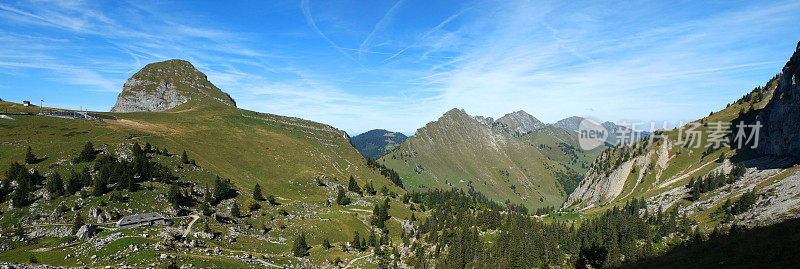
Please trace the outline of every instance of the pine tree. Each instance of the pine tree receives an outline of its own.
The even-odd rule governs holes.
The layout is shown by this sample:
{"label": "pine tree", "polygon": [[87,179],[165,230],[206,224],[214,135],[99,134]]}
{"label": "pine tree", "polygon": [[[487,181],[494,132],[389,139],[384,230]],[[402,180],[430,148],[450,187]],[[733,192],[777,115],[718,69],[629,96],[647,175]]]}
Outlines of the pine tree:
{"label": "pine tree", "polygon": [[183,164],[190,164],[190,160],[188,158],[186,151],[184,150],[181,157],[181,160]]}
{"label": "pine tree", "polygon": [[258,201],[264,201],[264,197],[262,195],[261,188],[259,184],[257,182],[256,184],[253,191],[253,199],[257,200]]}
{"label": "pine tree", "polygon": [[386,228],[385,227],[385,221],[389,219],[390,219],[388,215],[388,204],[380,205],[376,204],[374,207],[373,211],[373,215],[372,219],[371,224],[377,228],[382,229]]}
{"label": "pine tree", "polygon": [[27,205],[28,201],[28,187],[24,184],[21,181],[20,183],[12,194],[11,200],[12,204],[15,208],[20,207]]}
{"label": "pine tree", "polygon": [[35,164],[37,161],[36,155],[32,154],[32,150],[30,146],[28,146],[26,151],[25,158],[25,163],[28,164]]}
{"label": "pine tree", "polygon": [[53,174],[53,175],[49,177],[47,182],[46,187],[48,191],[51,195],[53,197],[57,197],[63,195],[64,191],[64,186],[63,179],[60,174],[56,173]]}
{"label": "pine tree", "polygon": [[128,171],[124,177],[124,181],[123,184],[125,188],[126,189],[130,192],[135,192],[137,189],[136,182],[134,178],[130,171]]}
{"label": "pine tree", "polygon": [[338,189],[337,197],[336,199],[336,203],[340,205],[348,205],[350,202],[350,198],[346,196],[346,194],[343,188],[340,186]]}
{"label": "pine tree", "polygon": [[66,192],[67,195],[71,195],[80,190],[81,188],[81,184],[80,179],[78,173],[73,170],[70,172],[70,176],[71,177],[67,178],[65,186]]}
{"label": "pine tree", "polygon": [[80,213],[79,212],[75,214],[75,215],[72,227],[72,229],[71,233],[73,234],[77,233],[77,232],[85,223]]}
{"label": "pine tree", "polygon": [[93,196],[101,196],[108,192],[107,184],[105,179],[101,177],[94,181],[94,184],[92,192]]}
{"label": "pine tree", "polygon": [[414,257],[415,264],[415,268],[427,268],[426,264],[425,263],[425,251],[423,246],[419,245],[418,245],[415,251],[415,259]]}
{"label": "pine tree", "polygon": [[85,144],[83,149],[79,155],[75,160],[74,163],[78,164],[78,163],[94,161],[96,156],[96,151],[91,141],[87,141],[87,143]]}
{"label": "pine tree", "polygon": [[363,195],[361,188],[359,186],[352,175],[351,174],[349,181],[348,187],[348,191],[350,191],[358,194]]}
{"label": "pine tree", "polygon": [[354,235],[354,237],[351,243],[351,247],[356,250],[360,250],[359,251],[362,249],[361,244],[361,239],[358,232],[356,231]]}
{"label": "pine tree", "polygon": [[367,244],[371,247],[377,247],[378,245],[378,239],[374,230],[372,230],[367,240]]}
{"label": "pine tree", "polygon": [[12,167],[7,172],[7,177],[3,187],[10,191],[10,182],[13,181],[17,182],[17,186],[11,196],[11,202],[14,207],[21,207],[27,205],[29,196],[29,193],[36,183],[35,177],[38,177],[38,173],[31,174],[21,165],[14,165],[17,163],[12,163]]}
{"label": "pine tree", "polygon": [[183,198],[180,192],[179,188],[177,184],[174,183],[170,185],[170,186],[168,194],[168,200],[173,207],[177,210],[180,206]]}
{"label": "pine tree", "polygon": [[80,188],[84,187],[85,186],[91,186],[93,185],[91,173],[87,167],[84,167],[78,175],[79,180],[78,180]]}
{"label": "pine tree", "polygon": [[303,257],[308,255],[308,249],[309,249],[306,242],[305,234],[301,232],[297,237],[294,242],[293,249],[293,254],[297,257]]}
{"label": "pine tree", "polygon": [[217,177],[215,183],[213,193],[214,203],[218,203],[223,200],[235,197],[235,192],[230,186],[229,181],[224,181]]}
{"label": "pine tree", "polygon": [[241,215],[238,203],[234,201],[231,208],[230,213],[230,215],[234,218],[240,218],[241,216]]}
{"label": "pine tree", "polygon": [[371,181],[368,181],[365,185],[364,190],[367,194],[371,195],[375,195],[377,193],[373,186]]}

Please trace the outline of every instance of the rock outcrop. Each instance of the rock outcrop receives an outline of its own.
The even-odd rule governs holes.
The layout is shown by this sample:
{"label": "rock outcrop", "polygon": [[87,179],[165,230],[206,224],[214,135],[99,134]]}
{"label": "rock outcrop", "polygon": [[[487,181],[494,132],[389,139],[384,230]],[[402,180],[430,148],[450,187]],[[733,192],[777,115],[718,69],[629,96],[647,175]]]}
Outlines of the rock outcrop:
{"label": "rock outcrop", "polygon": [[187,61],[177,59],[149,64],[128,79],[119,95],[116,103],[110,112],[157,112],[169,110],[194,99],[204,99],[216,101],[226,105],[235,107],[236,103],[231,97],[209,82],[206,75],[196,69],[192,64]]}
{"label": "rock outcrop", "polygon": [[78,240],[83,241],[87,240],[93,237],[97,234],[97,226],[88,224],[83,226],[77,231],[75,235]]}
{"label": "rock outcrop", "polygon": [[759,112],[755,119],[763,125],[759,139],[758,151],[763,154],[781,156],[791,156],[796,158],[800,158],[800,86],[797,85],[800,83],[800,43],[799,42],[796,50],[790,59],[783,68],[781,77],[778,86],[773,93],[773,96],[769,103]]}

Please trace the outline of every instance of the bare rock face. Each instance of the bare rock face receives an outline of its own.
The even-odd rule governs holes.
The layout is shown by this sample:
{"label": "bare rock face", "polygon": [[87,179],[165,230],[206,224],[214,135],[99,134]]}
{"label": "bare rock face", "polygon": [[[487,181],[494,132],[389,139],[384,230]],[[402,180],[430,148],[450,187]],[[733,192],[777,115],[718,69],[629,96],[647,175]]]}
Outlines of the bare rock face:
{"label": "bare rock face", "polygon": [[774,92],[769,104],[762,109],[756,117],[763,125],[758,147],[758,151],[763,154],[782,156],[800,157],[800,85],[800,44],[799,42],[797,48],[793,55],[783,68],[781,77],[778,85]]}
{"label": "bare rock face", "polygon": [[207,80],[207,76],[196,69],[189,61],[179,60],[169,60],[164,62],[150,63],[126,81],[111,112],[157,112],[169,110],[194,99],[204,99],[216,101],[226,105],[235,107],[236,103],[232,98]]}
{"label": "bare rock face", "polygon": [[95,225],[90,225],[88,224],[83,226],[76,232],[75,236],[76,236],[78,240],[83,241],[87,240],[91,238],[98,233]]}

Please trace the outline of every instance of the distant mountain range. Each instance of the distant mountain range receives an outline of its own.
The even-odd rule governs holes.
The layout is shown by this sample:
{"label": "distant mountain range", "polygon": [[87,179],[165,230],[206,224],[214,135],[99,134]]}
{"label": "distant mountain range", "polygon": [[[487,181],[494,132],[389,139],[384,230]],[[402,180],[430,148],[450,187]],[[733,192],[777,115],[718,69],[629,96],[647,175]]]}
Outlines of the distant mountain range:
{"label": "distant mountain range", "polygon": [[[627,126],[619,125],[609,121],[599,122],[589,119],[595,124],[599,124],[607,130],[608,136],[606,140],[608,144],[615,145],[619,142],[632,142],[628,139],[633,135]],[[579,132],[581,122],[588,119],[580,116],[573,116],[558,121],[552,125],[574,132]],[[646,130],[635,130],[638,138],[645,138],[650,132]],[[626,141],[617,141],[621,134],[626,134]]]}
{"label": "distant mountain range", "polygon": [[351,143],[365,158],[374,160],[379,158],[390,152],[396,148],[407,139],[407,136],[399,132],[392,132],[381,129],[376,129],[358,135],[351,138]]}

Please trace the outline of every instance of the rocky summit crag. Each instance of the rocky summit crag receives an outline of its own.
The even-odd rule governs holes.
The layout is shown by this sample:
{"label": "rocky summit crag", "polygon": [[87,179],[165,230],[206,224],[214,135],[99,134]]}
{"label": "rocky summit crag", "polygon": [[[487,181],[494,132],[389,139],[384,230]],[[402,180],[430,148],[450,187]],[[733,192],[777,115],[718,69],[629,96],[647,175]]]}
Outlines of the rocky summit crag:
{"label": "rocky summit crag", "polygon": [[513,135],[519,136],[527,134],[545,127],[545,124],[540,121],[536,118],[522,110],[520,110],[505,115],[496,120],[491,117],[477,116],[473,118],[499,132],[507,133]]}
{"label": "rocky summit crag", "polygon": [[123,113],[132,112],[157,112],[169,110],[192,100],[213,100],[228,106],[236,107],[236,103],[228,94],[223,92],[208,80],[206,75],[198,70],[188,61],[175,59],[166,61],[148,64],[130,78],[125,83],[115,105],[110,111]]}

